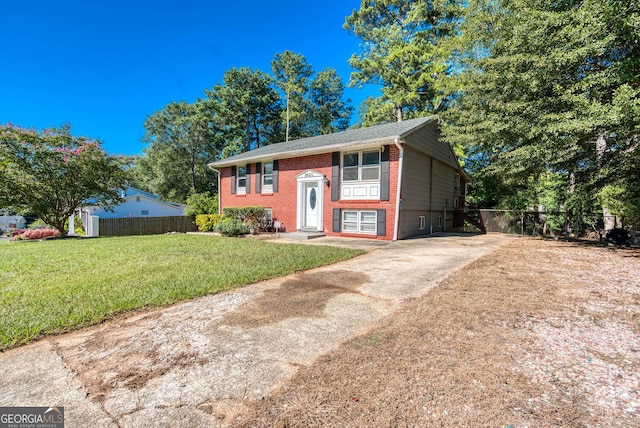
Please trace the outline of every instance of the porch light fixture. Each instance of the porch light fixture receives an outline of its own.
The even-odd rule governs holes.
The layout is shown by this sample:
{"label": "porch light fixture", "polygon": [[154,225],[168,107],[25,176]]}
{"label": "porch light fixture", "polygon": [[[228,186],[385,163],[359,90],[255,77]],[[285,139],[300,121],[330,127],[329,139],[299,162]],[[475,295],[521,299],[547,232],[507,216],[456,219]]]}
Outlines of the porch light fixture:
{"label": "porch light fixture", "polygon": [[330,180],[325,176],[324,175],[323,182],[327,185],[325,186],[330,187]]}

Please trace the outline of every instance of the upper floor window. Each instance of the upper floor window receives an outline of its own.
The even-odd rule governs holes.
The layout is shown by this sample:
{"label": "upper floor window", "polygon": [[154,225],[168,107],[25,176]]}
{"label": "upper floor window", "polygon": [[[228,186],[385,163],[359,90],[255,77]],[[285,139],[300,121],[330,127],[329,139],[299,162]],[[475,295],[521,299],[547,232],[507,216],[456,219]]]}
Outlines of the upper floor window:
{"label": "upper floor window", "polygon": [[342,182],[376,181],[380,179],[380,149],[375,149],[377,150],[343,153],[342,172]]}
{"label": "upper floor window", "polygon": [[241,194],[246,193],[246,166],[239,166],[237,170],[237,193]]}
{"label": "upper floor window", "polygon": [[263,193],[269,193],[273,192],[273,174],[274,170],[273,167],[273,162],[263,163],[262,180],[262,184],[263,188],[262,189]]}

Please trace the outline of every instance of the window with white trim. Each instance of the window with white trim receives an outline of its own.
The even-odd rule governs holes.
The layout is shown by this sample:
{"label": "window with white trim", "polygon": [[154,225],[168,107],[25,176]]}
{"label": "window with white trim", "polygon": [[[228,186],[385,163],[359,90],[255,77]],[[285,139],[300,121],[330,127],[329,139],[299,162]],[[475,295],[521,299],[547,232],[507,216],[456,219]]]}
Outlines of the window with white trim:
{"label": "window with white trim", "polygon": [[238,166],[237,171],[237,188],[236,193],[239,194],[246,194],[246,166]]}
{"label": "window with white trim", "polygon": [[419,230],[424,230],[426,227],[426,216],[419,216]]}
{"label": "window with white trim", "polygon": [[355,182],[378,181],[380,178],[380,152],[379,148],[374,150],[343,153],[342,172],[342,178],[343,182]]}
{"label": "window with white trim", "polygon": [[263,163],[262,174],[262,193],[273,193],[273,162]]}
{"label": "window with white trim", "polygon": [[342,213],[342,232],[353,233],[371,234],[376,235],[377,215],[377,211],[343,210]]}

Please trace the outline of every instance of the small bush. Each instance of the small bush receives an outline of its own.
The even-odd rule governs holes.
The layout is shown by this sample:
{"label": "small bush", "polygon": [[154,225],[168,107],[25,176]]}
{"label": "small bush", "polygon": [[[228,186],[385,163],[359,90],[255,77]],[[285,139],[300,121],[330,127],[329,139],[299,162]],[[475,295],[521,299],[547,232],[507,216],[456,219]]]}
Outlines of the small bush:
{"label": "small bush", "polygon": [[16,239],[16,237],[22,235],[25,231],[25,229],[10,229],[7,234],[13,239]]}
{"label": "small bush", "polygon": [[34,229],[39,228],[48,227],[48,226],[44,221],[39,218],[37,218],[32,222],[27,225],[27,228],[30,229]]}
{"label": "small bush", "polygon": [[45,228],[40,228],[36,229],[30,229],[26,230],[21,234],[15,235],[12,240],[36,240],[60,236],[59,231],[55,229]]}
{"label": "small bush", "polygon": [[240,220],[232,217],[223,217],[218,223],[216,229],[218,232],[225,236],[236,236],[249,233],[249,227]]}
{"label": "small bush", "polygon": [[266,213],[266,209],[264,207],[256,206],[249,206],[247,207],[229,207],[224,209],[224,214],[228,217],[232,217],[242,221],[247,224],[253,227],[256,227],[264,217]]}
{"label": "small bush", "polygon": [[204,193],[196,193],[189,196],[186,201],[185,214],[190,217],[205,214],[214,214],[218,213],[218,194],[211,196],[208,191]]}
{"label": "small bush", "polygon": [[204,232],[215,231],[217,225],[222,218],[221,214],[200,214],[196,215],[195,222],[198,227],[198,230]]}

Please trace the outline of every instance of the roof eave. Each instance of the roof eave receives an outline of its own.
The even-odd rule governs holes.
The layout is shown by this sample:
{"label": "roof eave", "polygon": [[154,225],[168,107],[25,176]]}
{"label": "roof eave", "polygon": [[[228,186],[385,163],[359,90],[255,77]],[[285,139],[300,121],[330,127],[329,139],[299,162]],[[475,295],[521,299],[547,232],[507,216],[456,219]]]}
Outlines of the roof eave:
{"label": "roof eave", "polygon": [[381,138],[329,145],[312,148],[287,151],[276,153],[272,153],[261,155],[245,157],[241,159],[228,161],[225,159],[207,164],[209,168],[213,169],[247,163],[252,163],[265,160],[280,159],[285,159],[320,154],[334,151],[346,148],[370,146],[397,139],[403,138],[398,135],[396,136],[389,136]]}

